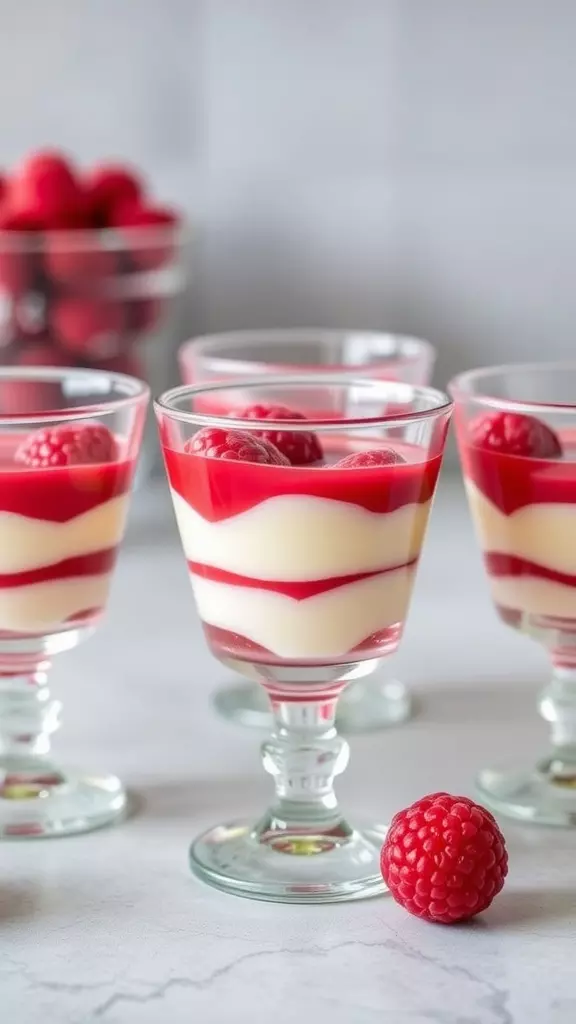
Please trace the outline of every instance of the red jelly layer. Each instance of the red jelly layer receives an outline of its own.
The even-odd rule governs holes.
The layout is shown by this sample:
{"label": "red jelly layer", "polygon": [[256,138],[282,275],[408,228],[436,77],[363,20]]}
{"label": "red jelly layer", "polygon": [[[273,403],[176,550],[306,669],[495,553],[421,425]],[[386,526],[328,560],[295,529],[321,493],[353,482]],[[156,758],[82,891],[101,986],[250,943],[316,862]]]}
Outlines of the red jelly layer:
{"label": "red jelly layer", "polygon": [[462,445],[461,456],[465,476],[472,480],[483,494],[507,516],[519,509],[532,504],[549,503],[576,504],[576,462],[565,459],[538,459],[505,454],[468,445]]}
{"label": "red jelly layer", "polygon": [[[214,459],[164,448],[166,470],[171,487],[206,520],[214,522],[239,514],[270,498],[285,495],[314,496],[357,505],[376,513],[391,512],[407,504],[428,502],[433,495],[441,463],[441,455],[427,461],[411,462],[375,468],[341,469],[329,466],[313,467],[281,467]],[[340,454],[349,454],[349,448]]]}
{"label": "red jelly layer", "polygon": [[8,466],[0,464],[0,510],[36,519],[54,522],[65,522],[109,500],[129,491],[134,470],[134,460],[120,462],[66,467],[42,468],[20,468],[15,464]]}
{"label": "red jelly layer", "polygon": [[518,557],[498,553],[486,552],[484,556],[485,565],[488,573],[493,576],[512,576],[519,577],[526,576],[535,577],[552,581],[571,587],[576,587],[576,576],[565,574]]}
{"label": "red jelly layer", "polygon": [[283,665],[290,664],[341,664],[347,661],[360,661],[384,656],[393,652],[397,647],[402,631],[402,624],[397,624],[381,629],[365,638],[361,643],[345,654],[335,658],[325,659],[290,659],[280,658],[264,647],[239,634],[203,622],[203,627],[208,643],[217,656],[222,658],[231,657],[241,661],[258,662]]}
{"label": "red jelly layer", "polygon": [[116,561],[117,549],[113,548],[107,550],[67,559],[57,563],[30,570],[7,574],[0,574],[0,589],[13,588],[33,584],[85,576],[100,575],[112,570]]}
{"label": "red jelly layer", "polygon": [[385,569],[343,576],[307,581],[286,581],[262,580],[233,573],[207,565],[191,561],[188,562],[189,571],[205,579],[220,583],[269,591],[281,594],[299,601],[333,590],[351,583],[381,575],[417,563],[415,559],[410,562]]}

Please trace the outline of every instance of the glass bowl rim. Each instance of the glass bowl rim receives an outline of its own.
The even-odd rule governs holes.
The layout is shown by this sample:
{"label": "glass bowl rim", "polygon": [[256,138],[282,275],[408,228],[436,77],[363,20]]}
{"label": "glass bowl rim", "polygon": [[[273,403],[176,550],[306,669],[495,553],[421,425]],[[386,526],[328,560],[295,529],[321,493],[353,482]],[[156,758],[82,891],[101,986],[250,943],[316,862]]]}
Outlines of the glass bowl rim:
{"label": "glass bowl rim", "polygon": [[39,410],[27,413],[0,413],[0,428],[16,425],[47,424],[86,419],[112,413],[148,400],[150,393],[148,385],[138,378],[118,372],[84,367],[0,367],[0,383],[12,380],[19,382],[31,381],[40,383],[61,382],[67,375],[94,379],[104,376],[109,382],[127,386],[133,389],[133,394],[120,395],[116,398],[105,398],[100,402],[91,402],[86,405],[43,411]]}
{"label": "glass bowl rim", "polygon": [[[426,339],[407,333],[373,329],[352,328],[300,327],[295,328],[264,328],[235,330],[198,335],[188,339],[179,346],[178,357],[180,361],[187,360],[192,353],[196,353],[222,372],[268,372],[271,368],[280,373],[295,371],[297,364],[254,359],[237,359],[232,356],[209,355],[211,347],[222,343],[240,348],[244,344],[251,343],[257,346],[268,343],[272,346],[291,341],[303,341],[339,340],[352,335],[361,335],[378,339],[387,338],[397,341],[400,346],[408,343],[416,348],[413,356],[400,353],[390,358],[390,363],[399,366],[413,366],[419,359],[426,358],[432,365],[438,355],[434,345]],[[349,364],[349,372],[358,372],[373,364]],[[317,373],[317,367],[330,371],[317,364],[306,368],[306,372]]]}
{"label": "glass bowl rim", "polygon": [[543,371],[572,372],[576,374],[576,360],[545,361],[523,362],[493,365],[475,368],[463,372],[450,379],[446,386],[447,391],[456,404],[469,401],[481,406],[499,411],[532,414],[537,415],[547,410],[554,413],[574,415],[576,411],[576,395],[573,403],[559,403],[496,397],[492,395],[467,390],[467,385],[475,381],[504,375],[511,372],[536,373]]}
{"label": "glass bowl rim", "polygon": [[51,229],[35,231],[22,231],[0,230],[0,253],[5,255],[14,254],[32,254],[42,251],[46,238],[59,250],[58,241],[61,241],[61,252],[86,252],[102,248],[111,252],[121,252],[130,248],[143,248],[175,242],[180,247],[186,244],[192,233],[191,221],[183,214],[178,211],[179,219],[174,225],[138,225],[134,226],[97,228],[92,227]]}
{"label": "glass bowl rim", "polygon": [[[375,425],[399,425],[436,418],[451,411],[454,401],[443,391],[427,386],[413,385],[402,382],[372,379],[353,374],[334,374],[306,375],[283,375],[230,382],[212,382],[201,385],[180,385],[163,392],[154,402],[154,409],[174,420],[199,426],[222,426],[232,429],[269,430],[275,426],[289,427],[290,431],[303,432],[317,429],[327,432],[337,432],[345,428],[359,428]],[[335,419],[307,418],[303,420],[238,418],[221,414],[190,412],[176,408],[171,404],[181,398],[214,392],[281,387],[286,388],[304,386],[312,388],[321,385],[345,385],[368,388],[375,390],[393,389],[407,394],[427,396],[435,400],[436,404],[428,409],[398,414]]]}

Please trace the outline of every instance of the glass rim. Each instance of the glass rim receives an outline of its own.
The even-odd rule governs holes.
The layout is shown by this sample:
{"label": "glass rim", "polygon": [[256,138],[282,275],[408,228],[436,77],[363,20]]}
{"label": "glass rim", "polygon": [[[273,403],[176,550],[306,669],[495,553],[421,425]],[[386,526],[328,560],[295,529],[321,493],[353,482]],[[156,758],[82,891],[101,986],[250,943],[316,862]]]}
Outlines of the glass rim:
{"label": "glass rim", "polygon": [[[377,425],[399,425],[435,418],[451,410],[454,402],[446,393],[432,387],[363,377],[356,374],[340,374],[285,375],[230,382],[212,382],[200,385],[180,385],[163,392],[154,402],[154,408],[174,420],[200,426],[223,426],[231,429],[268,430],[273,426],[286,428],[289,423],[290,432],[302,432],[314,429],[337,432],[344,428]],[[281,387],[287,388],[304,386],[312,389],[320,385],[344,385],[368,388],[375,391],[404,391],[407,395],[428,397],[437,403],[432,408],[397,414],[366,417],[347,417],[338,419],[308,418],[302,420],[241,418],[219,413],[188,412],[177,408],[172,404],[180,399],[216,392]]]}
{"label": "glass rim", "polygon": [[62,251],[78,251],[85,252],[94,249],[103,248],[109,251],[122,251],[127,248],[142,248],[169,243],[175,240],[180,247],[186,244],[192,233],[192,227],[188,218],[180,213],[178,222],[172,225],[144,225],[97,228],[92,227],[51,229],[44,231],[16,231],[0,229],[0,253],[8,254],[13,253],[32,254],[42,250],[47,238],[57,249],[60,241]]}
{"label": "glass rim", "polygon": [[57,423],[63,420],[79,420],[116,412],[124,408],[130,407],[148,399],[150,392],[149,386],[139,378],[113,371],[82,367],[0,367],[0,383],[7,381],[28,381],[41,383],[60,382],[68,375],[91,380],[104,377],[109,383],[127,386],[133,389],[133,394],[119,395],[115,398],[104,397],[99,403],[93,401],[86,405],[64,407],[60,409],[39,410],[27,413],[0,413],[0,428],[13,425],[27,425],[41,423]]}
{"label": "glass rim", "polygon": [[[260,367],[264,373],[272,367],[284,373],[298,364],[255,359],[237,359],[232,356],[210,355],[211,348],[221,344],[240,347],[249,342],[258,346],[268,344],[272,346],[292,341],[338,341],[354,335],[377,339],[392,339],[403,345],[412,345],[416,348],[413,356],[400,352],[389,361],[399,366],[411,366],[423,357],[435,362],[437,354],[435,346],[428,340],[414,335],[391,331],[356,328],[351,329],[316,327],[235,330],[193,336],[181,344],[178,350],[179,360],[195,352],[223,371],[235,372],[254,371]],[[348,364],[351,373],[365,368],[367,364]]]}
{"label": "glass rim", "polygon": [[576,360],[555,360],[557,361],[539,362],[513,363],[480,367],[465,371],[453,377],[447,384],[447,391],[456,403],[467,400],[488,408],[512,412],[540,413],[544,410],[572,414],[576,411],[576,396],[573,403],[559,403],[531,400],[533,401],[509,398],[503,398],[466,389],[471,382],[503,376],[508,373],[537,373],[542,371],[555,372],[576,372]]}

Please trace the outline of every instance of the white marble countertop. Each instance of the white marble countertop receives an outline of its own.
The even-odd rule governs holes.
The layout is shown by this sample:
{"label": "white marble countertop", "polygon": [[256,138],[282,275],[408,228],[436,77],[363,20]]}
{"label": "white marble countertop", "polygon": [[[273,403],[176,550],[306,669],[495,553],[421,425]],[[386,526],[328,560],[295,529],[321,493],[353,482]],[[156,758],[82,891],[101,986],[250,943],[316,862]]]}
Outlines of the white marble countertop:
{"label": "white marble countertop", "polygon": [[[53,672],[55,688],[64,701],[65,727],[57,741],[63,758],[90,768],[116,770],[140,798],[140,812],[118,828],[70,839],[0,846],[0,1021],[4,1024],[222,1024],[226,1021],[289,1024],[326,1017],[334,1024],[572,1024],[576,1018],[575,922],[576,916],[576,833],[504,825],[510,852],[510,875],[504,891],[489,911],[473,924],[449,929],[413,920],[389,898],[319,907],[269,905],[227,896],[200,885],[187,871],[187,846],[191,837],[210,823],[263,810],[270,784],[259,763],[259,735],[220,721],[209,707],[210,693],[226,674],[204,649],[164,488],[138,496],[106,626],[88,645],[58,659]],[[475,769],[500,753],[533,756],[546,735],[535,711],[535,691],[546,675],[546,657],[536,646],[499,625],[491,609],[459,486],[443,478],[402,650],[389,665],[416,689],[420,712],[407,726],[352,739],[352,760],[338,788],[345,807],[381,819],[435,788],[469,793]]]}

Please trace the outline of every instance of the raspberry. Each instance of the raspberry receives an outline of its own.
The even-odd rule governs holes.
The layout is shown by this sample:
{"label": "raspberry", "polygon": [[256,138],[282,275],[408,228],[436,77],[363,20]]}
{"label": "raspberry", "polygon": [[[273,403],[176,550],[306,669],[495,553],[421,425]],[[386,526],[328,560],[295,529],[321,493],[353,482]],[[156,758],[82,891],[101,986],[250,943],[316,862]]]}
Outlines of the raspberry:
{"label": "raspberry", "polygon": [[39,430],[31,434],[18,448],[15,455],[15,460],[31,468],[47,468],[86,464],[94,464],[114,461],[117,451],[117,446],[113,434],[105,427],[99,424],[90,424],[86,423],[79,426],[63,426]]}
{"label": "raspberry", "polygon": [[164,314],[164,305],[160,298],[152,296],[148,298],[128,299],[126,303],[126,311],[129,331],[133,334],[135,340],[139,340],[141,336],[145,336],[156,329]]}
{"label": "raspberry", "polygon": [[44,249],[44,261],[48,274],[58,283],[90,286],[99,283],[104,278],[113,277],[117,268],[117,257],[115,253],[102,247],[93,231],[85,236],[79,231],[62,231],[50,232],[46,238]]}
{"label": "raspberry", "polygon": [[380,467],[398,464],[403,464],[406,460],[398,453],[394,450],[389,448],[381,448],[379,449],[369,450],[351,454],[341,459],[331,467],[340,469],[365,468]]}
{"label": "raspberry", "polygon": [[[311,431],[301,432],[279,431],[275,429],[267,431],[259,431],[254,435],[273,444],[279,451],[283,453],[292,465],[306,465],[320,460],[324,457],[321,445],[315,434]],[[282,405],[255,404],[247,407],[238,413],[238,418],[256,419],[263,420],[267,419],[276,420],[306,420],[305,416],[301,413]]]}
{"label": "raspberry", "polygon": [[280,466],[286,466],[290,464],[288,459],[272,444],[268,441],[243,431],[227,430],[220,428],[203,428],[185,443],[184,450],[188,453],[213,458]]}
{"label": "raspberry", "polygon": [[[115,227],[128,229],[127,242],[130,248],[132,260],[138,269],[148,271],[157,269],[171,260],[174,255],[175,241],[173,234],[178,222],[178,217],[172,210],[159,207],[146,207],[137,203],[125,203],[118,206],[114,212],[113,223]],[[136,229],[143,229],[143,236],[142,240],[135,234]]]}
{"label": "raspberry", "polygon": [[[13,238],[13,232],[17,235],[38,231],[39,226],[32,217],[24,213],[12,213],[4,210],[0,215],[0,288],[15,296],[20,295],[33,285],[35,265],[35,256],[29,249],[26,239]],[[7,238],[2,237],[3,232],[7,232]]]}
{"label": "raspberry", "polygon": [[492,814],[468,798],[440,792],[425,797],[394,816],[382,848],[381,859],[382,875],[394,899],[410,913],[430,921],[448,924],[468,919],[485,910],[503,887],[508,868],[508,857],[504,838]]}
{"label": "raspberry", "polygon": [[[0,407],[3,414],[30,414],[57,409],[61,398],[61,389],[59,383],[50,381],[15,379],[0,381]],[[26,367],[62,367],[67,365],[68,361],[65,356],[57,351],[46,340],[31,344],[16,353],[14,360],[15,365]]]}
{"label": "raspberry", "polygon": [[552,429],[535,417],[523,414],[499,412],[476,417],[469,425],[471,443],[478,447],[518,456],[542,458],[555,458],[562,455],[562,447],[559,439]]}
{"label": "raspberry", "polygon": [[120,303],[116,301],[75,297],[64,297],[54,303],[51,313],[51,321],[54,332],[64,348],[79,356],[92,358],[105,358],[116,354],[120,345],[121,335],[125,325],[124,312]]}
{"label": "raspberry", "polygon": [[46,151],[31,156],[13,178],[10,184],[8,202],[12,210],[26,214],[37,220],[45,227],[55,227],[61,222],[65,225],[69,216],[76,216],[83,204],[83,196],[72,168],[68,161],[58,152]]}
{"label": "raspberry", "polygon": [[87,177],[85,183],[87,199],[92,215],[96,223],[103,227],[110,225],[113,220],[114,210],[124,204],[134,204],[140,201],[142,193],[142,185],[136,174],[121,165],[111,164],[96,166]]}

